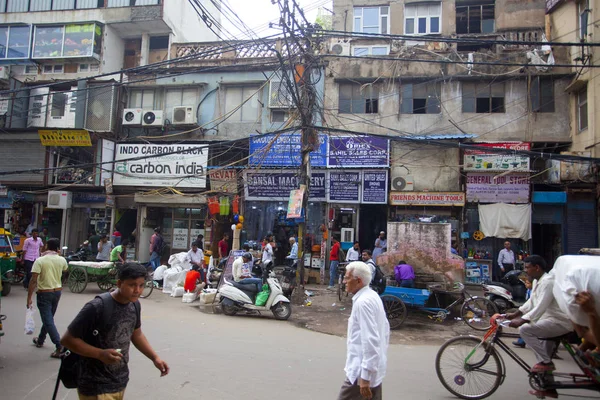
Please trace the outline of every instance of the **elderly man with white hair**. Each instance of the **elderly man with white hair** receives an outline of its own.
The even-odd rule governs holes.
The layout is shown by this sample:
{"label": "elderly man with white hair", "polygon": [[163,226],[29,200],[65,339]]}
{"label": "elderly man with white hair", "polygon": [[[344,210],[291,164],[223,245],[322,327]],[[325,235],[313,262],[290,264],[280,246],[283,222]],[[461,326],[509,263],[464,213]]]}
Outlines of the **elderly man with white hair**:
{"label": "elderly man with white hair", "polygon": [[291,260],[296,260],[298,257],[298,245],[296,242],[295,238],[293,236],[289,238],[289,242],[291,247],[290,253],[286,258],[286,259]]}
{"label": "elderly man with white hair", "polygon": [[347,356],[345,368],[346,378],[338,396],[338,400],[355,400],[371,399],[378,400],[382,399],[382,382],[386,372],[387,360],[387,352],[390,330],[383,304],[378,294],[368,286],[372,279],[371,271],[368,265],[360,261],[355,261],[347,264],[344,280],[348,292],[354,295],[352,310],[348,323],[347,338]]}

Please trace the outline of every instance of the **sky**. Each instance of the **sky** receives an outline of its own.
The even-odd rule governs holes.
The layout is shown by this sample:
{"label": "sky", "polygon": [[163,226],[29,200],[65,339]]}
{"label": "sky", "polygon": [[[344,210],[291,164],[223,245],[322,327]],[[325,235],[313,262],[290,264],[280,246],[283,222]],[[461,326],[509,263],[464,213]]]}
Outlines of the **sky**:
{"label": "sky", "polygon": [[[279,18],[279,8],[277,4],[272,4],[271,0],[221,0],[225,3],[239,15],[246,24],[261,37],[267,36],[273,34],[281,33],[281,30],[275,29],[268,29],[268,22],[277,22]],[[307,18],[310,22],[314,22],[320,5],[332,10],[332,0],[296,0],[304,10]],[[237,37],[242,29],[239,25],[235,26],[221,14],[221,22],[227,30]],[[224,6],[222,8],[224,12],[228,9]]]}

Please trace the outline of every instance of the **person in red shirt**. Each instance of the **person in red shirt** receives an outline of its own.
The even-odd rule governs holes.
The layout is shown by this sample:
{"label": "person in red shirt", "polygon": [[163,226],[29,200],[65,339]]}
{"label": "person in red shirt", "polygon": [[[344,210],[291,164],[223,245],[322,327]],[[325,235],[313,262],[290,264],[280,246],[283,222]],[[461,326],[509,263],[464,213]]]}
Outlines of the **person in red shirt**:
{"label": "person in red shirt", "polygon": [[330,252],[330,280],[328,288],[329,290],[333,290],[335,287],[335,283],[337,279],[337,271],[339,264],[339,256],[340,244],[337,238],[332,237],[332,241],[333,245]]}
{"label": "person in red shirt", "polygon": [[228,244],[229,236],[226,232],[223,236],[222,241],[221,239],[218,243],[219,258],[221,259],[227,257],[229,253],[229,246]]}
{"label": "person in red shirt", "polygon": [[201,275],[199,271],[199,265],[193,265],[191,270],[187,272],[184,284],[184,290],[187,292],[196,293],[203,289],[205,284],[204,282],[197,283],[201,280]]}

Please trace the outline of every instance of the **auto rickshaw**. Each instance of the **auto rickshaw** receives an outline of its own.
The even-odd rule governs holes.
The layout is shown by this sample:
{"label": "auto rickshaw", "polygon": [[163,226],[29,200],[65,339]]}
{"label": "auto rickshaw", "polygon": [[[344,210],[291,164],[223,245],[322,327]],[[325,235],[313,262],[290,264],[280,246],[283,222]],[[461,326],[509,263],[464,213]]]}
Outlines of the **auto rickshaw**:
{"label": "auto rickshaw", "polygon": [[16,268],[17,258],[17,254],[14,249],[12,242],[12,236],[8,231],[3,228],[0,228],[0,265],[1,291],[1,296],[6,296],[10,293],[11,285]]}

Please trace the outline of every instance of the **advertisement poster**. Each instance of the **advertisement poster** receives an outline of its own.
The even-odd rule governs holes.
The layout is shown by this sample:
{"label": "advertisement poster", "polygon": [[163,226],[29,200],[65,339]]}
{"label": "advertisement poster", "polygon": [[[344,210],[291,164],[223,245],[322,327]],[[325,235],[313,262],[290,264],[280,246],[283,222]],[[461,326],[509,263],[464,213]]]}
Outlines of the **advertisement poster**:
{"label": "advertisement poster", "polygon": [[389,167],[389,140],[384,138],[363,136],[341,137],[332,137],[329,138],[328,167],[346,168],[367,167]]}
{"label": "advertisement poster", "polygon": [[[246,200],[285,201],[289,201],[290,191],[298,189],[300,185],[298,173],[290,171],[279,172],[263,171],[248,171],[244,173],[244,180],[245,196]],[[326,176],[325,172],[312,172],[310,180],[310,184],[309,199],[313,201],[325,201],[325,184]]]}
{"label": "advertisement poster", "polygon": [[188,247],[188,229],[184,228],[174,228],[173,231],[172,243],[172,247],[175,249],[187,249]]}
{"label": "advertisement poster", "polygon": [[301,185],[299,189],[290,191],[289,199],[288,203],[287,216],[288,219],[297,218],[302,218],[302,203],[306,187],[305,185]]}
{"label": "advertisement poster", "polygon": [[506,175],[500,175],[492,173],[467,173],[467,201],[471,202],[490,203],[529,203],[530,183],[529,174],[518,173],[514,173]]}
{"label": "advertisement poster", "polygon": [[407,206],[464,206],[465,202],[465,194],[461,192],[392,192],[390,195],[390,205]]}
{"label": "advertisement poster", "polygon": [[388,174],[386,170],[381,171],[364,171],[363,174],[362,197],[362,203],[367,204],[387,204]]}
{"label": "advertisement poster", "polygon": [[531,147],[530,143],[522,142],[509,142],[505,143],[488,143],[476,144],[483,149],[481,151],[471,149],[465,150],[464,159],[464,165],[463,170],[468,171],[529,171],[530,167],[530,160],[528,156],[510,154],[486,153],[486,148],[494,148],[519,151],[528,151]]}
{"label": "advertisement poster", "polygon": [[[285,133],[280,135],[270,134],[250,137],[249,151],[250,153],[249,166],[272,166],[291,167],[300,166],[301,162],[301,133]],[[325,167],[327,154],[327,135],[319,134],[319,142],[318,147],[310,156],[310,162],[312,167]]]}
{"label": "advertisement poster", "polygon": [[360,171],[349,171],[337,172],[329,171],[329,184],[328,201],[333,202],[360,203],[361,197],[361,181],[362,175]]}
{"label": "advertisement poster", "polygon": [[119,144],[116,149],[113,185],[118,186],[143,186],[189,188],[206,188],[206,175],[208,155],[208,145],[191,145]]}
{"label": "advertisement poster", "polygon": [[232,169],[218,169],[214,170],[210,170],[209,175],[211,190],[219,192],[236,194],[238,189],[237,182],[237,171]]}

